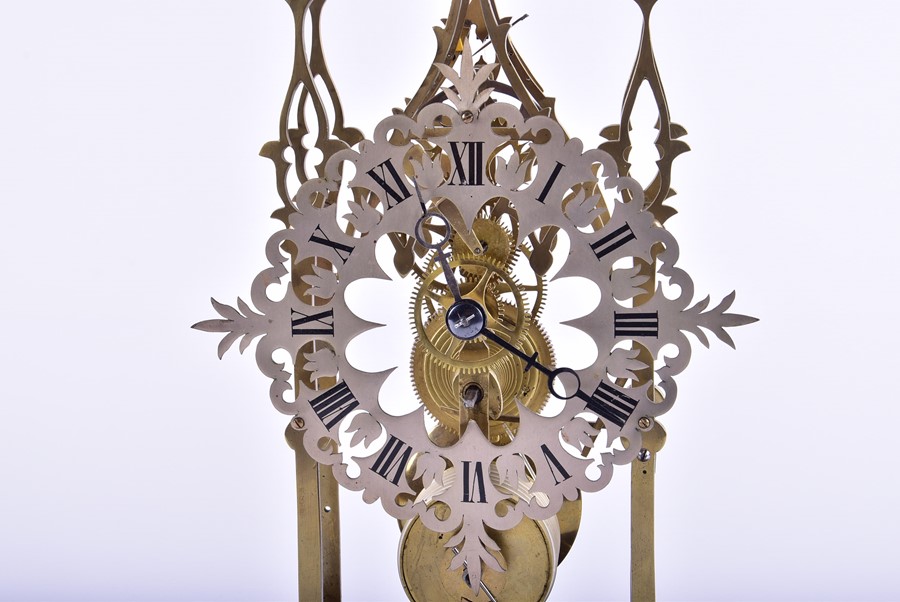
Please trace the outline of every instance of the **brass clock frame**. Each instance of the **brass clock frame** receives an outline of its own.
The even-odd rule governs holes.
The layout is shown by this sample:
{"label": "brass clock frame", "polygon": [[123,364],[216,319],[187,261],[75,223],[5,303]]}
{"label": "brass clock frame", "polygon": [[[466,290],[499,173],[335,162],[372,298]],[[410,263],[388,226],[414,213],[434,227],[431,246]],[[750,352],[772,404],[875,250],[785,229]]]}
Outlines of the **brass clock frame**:
{"label": "brass clock frame", "polygon": [[[293,71],[280,118],[278,139],[265,144],[259,153],[274,163],[278,193],[284,205],[272,214],[290,228],[295,196],[288,186],[288,172],[293,169],[300,184],[326,177],[326,165],[337,153],[364,140],[361,131],[345,125],[340,100],[325,63],[320,25],[324,0],[286,0],[293,13],[296,35]],[[498,66],[508,83],[490,82],[494,88],[518,101],[524,118],[542,116],[556,121],[554,98],[546,96],[509,37],[512,19],[500,18],[493,0],[451,0],[449,14],[442,27],[435,27],[437,49],[431,66],[415,94],[398,113],[413,118],[430,104],[445,99],[441,87],[462,53],[472,29],[480,40],[489,40],[495,51]],[[291,421],[285,435],[296,456],[300,600],[340,600],[340,550],[338,485],[330,467],[316,463],[302,443],[303,419],[298,416]],[[629,174],[630,120],[641,85],[647,83],[656,103],[659,118],[656,145],[660,153],[657,175],[643,191],[644,210],[653,216],[660,227],[675,211],[667,202],[675,194],[671,186],[672,161],[690,148],[680,139],[687,131],[671,119],[650,39],[650,13],[657,0],[634,0],[642,14],[640,45],[624,97],[620,121],[603,129],[600,149],[612,155],[621,176]],[[641,417],[642,442],[632,466],[632,600],[655,600],[653,519],[655,457],[665,442],[665,432],[658,421]],[[197,329],[228,333],[218,348],[220,356],[240,337],[242,352],[259,333],[241,322],[258,315],[239,300],[240,312],[213,301],[223,319],[196,323]],[[291,287],[299,300],[309,297],[309,284],[303,277],[315,276],[318,264],[298,261],[296,250],[287,245],[283,249],[292,255]],[[718,307],[720,319],[714,332],[720,339],[733,346],[723,327],[749,323],[755,319],[725,312],[733,296]],[[636,303],[654,297],[657,265],[653,260],[637,261],[640,273],[648,277],[642,295],[635,298]],[[392,238],[397,254],[395,261],[412,268],[412,253],[403,253],[403,242]],[[636,382],[653,388],[653,369],[635,370]],[[308,172],[306,158],[314,147],[323,157],[313,173]],[[560,546],[566,550],[578,529],[574,519],[564,530],[569,539]],[[652,367],[654,357],[640,347],[638,359]],[[317,389],[333,387],[337,380],[324,378]],[[301,379],[302,353],[297,356],[296,378]],[[312,106],[315,123],[306,122],[307,106]],[[315,133],[313,147],[306,147],[302,141]],[[463,224],[452,224],[463,236],[467,231]],[[491,592],[481,583],[482,589],[491,600]],[[570,504],[562,514],[574,512]],[[632,193],[626,189],[623,193],[627,200]],[[307,552],[318,548],[319,555]],[[289,149],[295,160],[289,162]],[[595,427],[603,426],[598,417]],[[335,120],[329,121],[329,109]]]}

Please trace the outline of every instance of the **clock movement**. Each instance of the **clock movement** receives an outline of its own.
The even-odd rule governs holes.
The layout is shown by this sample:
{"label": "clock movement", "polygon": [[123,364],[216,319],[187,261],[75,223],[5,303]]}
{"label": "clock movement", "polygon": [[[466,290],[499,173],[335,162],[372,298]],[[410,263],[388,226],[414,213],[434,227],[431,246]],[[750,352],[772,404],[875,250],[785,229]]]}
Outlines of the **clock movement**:
{"label": "clock movement", "polygon": [[[221,318],[197,323],[194,328],[221,333],[220,358],[237,340],[242,353],[254,340],[257,365],[270,380],[270,403],[292,418],[286,433],[297,457],[301,600],[340,597],[338,483],[400,521],[398,576],[411,600],[544,600],[549,595],[557,568],[578,533],[582,494],[607,486],[617,465],[633,465],[633,597],[653,598],[652,466],[666,435],[657,419],[674,405],[677,392],[675,379],[691,358],[690,334],[707,346],[707,332],[734,346],[726,329],[755,319],[728,312],[734,293],[712,308],[708,297],[695,304],[693,280],[678,265],[678,244],[663,224],[674,212],[670,205],[672,160],[687,150],[684,128],[671,121],[650,41],[649,18],[655,0],[634,0],[644,17],[639,49],[618,123],[601,131],[606,141],[594,149],[570,134],[510,39],[511,18],[500,16],[493,0],[451,0],[447,18],[436,28],[437,52],[423,60],[425,77],[406,104],[376,124],[369,138],[345,124],[336,88],[326,68],[319,25],[324,0],[288,0],[296,23],[296,58],[277,139],[264,145],[261,154],[273,161],[282,204],[273,215],[283,224],[265,246],[267,265],[252,282],[251,305],[238,298],[237,308],[212,301]],[[639,87],[647,82],[659,109],[657,177],[645,188],[629,175],[630,119]],[[564,324],[583,333],[589,349],[575,366],[558,362],[541,313],[566,279],[574,283],[572,300],[590,307]],[[364,353],[379,353],[370,341],[409,340],[409,349],[393,371],[367,372]],[[371,308],[398,298],[410,316],[401,328],[383,325]],[[385,386],[388,378],[406,379],[406,397]],[[306,158],[314,147],[322,161],[308,169]],[[280,352],[289,353],[290,363],[276,361]],[[361,336],[369,339],[368,351],[360,351]],[[299,183],[291,188],[291,169]]]}

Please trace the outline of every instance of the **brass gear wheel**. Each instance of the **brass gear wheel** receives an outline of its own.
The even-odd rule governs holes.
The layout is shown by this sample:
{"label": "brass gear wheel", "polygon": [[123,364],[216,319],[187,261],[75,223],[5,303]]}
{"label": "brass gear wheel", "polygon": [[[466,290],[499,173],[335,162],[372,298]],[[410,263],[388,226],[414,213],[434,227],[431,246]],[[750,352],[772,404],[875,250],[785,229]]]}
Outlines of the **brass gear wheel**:
{"label": "brass gear wheel", "polygon": [[[490,441],[498,445],[508,444],[518,427],[518,401],[532,411],[539,412],[548,399],[546,377],[537,370],[525,370],[524,363],[493,342],[481,337],[468,341],[459,340],[449,332],[445,320],[445,311],[454,301],[438,278],[443,271],[430,264],[429,270],[417,289],[412,310],[416,339],[411,358],[411,375],[417,394],[431,416],[437,420],[441,432],[435,438],[450,444],[460,435],[464,392],[473,385],[483,392],[488,408]],[[450,266],[465,275],[460,287],[463,296],[478,301],[486,310],[489,327],[530,355],[536,354],[540,362],[553,365],[553,351],[541,327],[532,318],[518,282],[507,270],[510,258],[501,254],[491,255],[489,245],[487,253],[481,257],[459,256],[450,261]],[[512,302],[499,299],[500,291],[511,294]],[[440,308],[429,313],[430,301]],[[484,219],[491,227],[496,224]]]}

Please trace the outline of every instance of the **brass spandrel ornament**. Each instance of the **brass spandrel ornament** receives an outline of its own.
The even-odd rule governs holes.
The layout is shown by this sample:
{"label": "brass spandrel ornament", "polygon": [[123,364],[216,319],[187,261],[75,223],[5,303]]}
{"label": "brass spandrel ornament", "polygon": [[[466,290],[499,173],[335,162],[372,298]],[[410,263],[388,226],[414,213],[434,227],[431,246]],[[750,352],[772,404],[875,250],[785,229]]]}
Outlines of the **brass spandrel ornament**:
{"label": "brass spandrel ornament", "polygon": [[[285,205],[274,213],[286,225],[266,243],[268,266],[253,280],[250,305],[239,299],[236,308],[212,301],[221,318],[198,323],[196,329],[226,333],[219,346],[220,358],[238,338],[242,353],[255,339],[258,368],[271,379],[270,400],[278,410],[293,417],[288,437],[298,454],[299,488],[322,487],[321,479],[300,477],[301,456],[370,503],[377,501],[404,525],[400,556],[401,580],[410,599],[526,600],[547,598],[559,563],[577,533],[581,493],[604,488],[617,465],[650,461],[665,437],[656,419],[670,409],[676,398],[675,376],[687,366],[691,352],[689,331],[707,346],[706,331],[733,347],[727,328],[755,321],[729,312],[734,293],[709,310],[709,297],[695,304],[692,279],[676,265],[679,246],[662,224],[668,218],[672,160],[688,148],[680,139],[685,130],[671,121],[649,40],[650,1],[637,1],[644,15],[641,45],[618,125],[606,128],[601,148],[589,148],[563,130],[552,106],[508,38],[512,19],[499,17],[492,0],[453,2],[444,26],[436,29],[438,48],[434,63],[408,105],[377,123],[370,140],[344,125],[340,102],[323,60],[319,23],[323,1],[289,1],[297,27],[297,55],[278,140],[265,144],[262,154],[275,162],[278,190]],[[541,316],[555,282],[574,277],[597,305],[566,324],[583,332],[597,352],[580,366],[559,365]],[[659,107],[659,173],[646,190],[628,175],[628,124],[637,89],[647,80]],[[383,341],[404,336],[413,340],[407,355],[396,365],[416,397],[397,401],[382,387],[393,370],[371,373],[351,347],[361,336]],[[372,294],[361,308],[358,291],[386,285],[408,292],[409,322],[400,333],[371,319]],[[301,598],[333,599],[340,591],[321,564],[310,570],[320,589],[306,589],[301,557]],[[300,511],[302,541],[306,520],[317,522],[321,550],[324,525],[336,525],[336,504]],[[305,170],[303,139],[311,132],[324,159],[311,174]],[[473,58],[470,37],[488,41],[496,53],[493,62]],[[652,560],[649,575],[633,590],[645,598],[652,589]],[[378,263],[377,248],[392,252],[390,266]],[[272,359],[279,350],[289,352],[293,366]],[[289,169],[295,170],[300,186],[289,189]],[[303,121],[311,102],[317,124]],[[297,159],[293,166],[283,157],[290,147]],[[312,20],[312,39],[305,39],[305,21]],[[283,285],[284,295],[272,296],[273,285]],[[429,570],[410,570],[428,561]]]}

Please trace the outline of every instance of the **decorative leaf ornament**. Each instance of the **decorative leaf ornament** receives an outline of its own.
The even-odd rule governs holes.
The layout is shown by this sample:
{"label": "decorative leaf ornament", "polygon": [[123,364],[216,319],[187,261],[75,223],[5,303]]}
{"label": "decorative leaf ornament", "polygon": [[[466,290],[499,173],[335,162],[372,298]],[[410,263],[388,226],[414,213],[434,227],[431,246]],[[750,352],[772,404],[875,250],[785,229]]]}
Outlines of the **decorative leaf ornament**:
{"label": "decorative leaf ornament", "polygon": [[489,100],[494,88],[490,87],[482,88],[499,64],[495,63],[481,66],[476,70],[473,61],[472,52],[468,40],[464,40],[459,74],[449,66],[441,63],[435,63],[435,67],[439,70],[444,77],[452,83],[454,87],[446,87],[442,88],[459,113],[465,119],[467,115],[476,116],[483,104]]}

